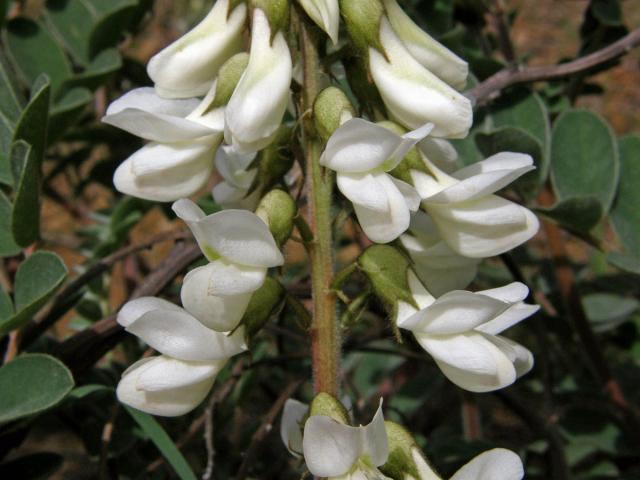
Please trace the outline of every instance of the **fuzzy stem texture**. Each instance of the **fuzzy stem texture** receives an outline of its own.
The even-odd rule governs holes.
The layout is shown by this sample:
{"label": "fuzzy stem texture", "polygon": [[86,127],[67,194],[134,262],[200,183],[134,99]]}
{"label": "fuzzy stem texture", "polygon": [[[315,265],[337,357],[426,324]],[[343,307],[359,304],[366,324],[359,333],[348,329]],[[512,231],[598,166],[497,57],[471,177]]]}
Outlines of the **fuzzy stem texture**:
{"label": "fuzzy stem texture", "polygon": [[320,166],[321,143],[315,134],[310,114],[315,99],[319,92],[319,77],[320,65],[318,57],[317,40],[312,26],[299,14],[299,28],[304,70],[303,111],[308,121],[303,122],[306,166],[306,185],[308,201],[309,223],[313,238],[309,246],[311,269],[313,308],[313,320],[311,331],[314,389],[316,393],[325,392],[334,396],[338,396],[338,379],[340,352],[340,335],[336,314],[336,299],[331,287],[334,271],[331,209],[333,189],[333,172]]}

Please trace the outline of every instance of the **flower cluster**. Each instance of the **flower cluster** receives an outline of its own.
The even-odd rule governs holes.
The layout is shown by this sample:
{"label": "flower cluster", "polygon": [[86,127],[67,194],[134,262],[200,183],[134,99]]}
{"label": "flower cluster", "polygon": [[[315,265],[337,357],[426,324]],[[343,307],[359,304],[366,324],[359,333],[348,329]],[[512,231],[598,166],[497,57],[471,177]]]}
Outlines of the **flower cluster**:
{"label": "flower cluster", "polygon": [[[529,289],[520,283],[474,292],[462,290],[472,283],[482,259],[501,254],[529,240],[538,231],[538,221],[530,210],[494,194],[534,168],[531,156],[507,151],[459,169],[456,151],[446,139],[465,138],[473,122],[471,101],[458,91],[467,84],[468,64],[420,29],[394,0],[298,0],[308,17],[295,22],[316,22],[336,48],[340,43],[340,17],[344,19],[359,64],[386,113],[362,118],[344,91],[332,85],[321,92],[307,111],[283,125],[288,105],[294,117],[299,105],[290,101],[294,67],[289,46],[289,1],[218,0],[205,20],[152,58],[147,69],[155,87],[135,89],[111,104],[103,121],[150,141],[121,164],[113,178],[118,191],[154,201],[174,201],[173,210],[190,228],[207,262],[186,274],[180,294],[183,308],[157,298],[142,297],[126,304],[119,313],[118,322],[162,355],[141,360],[124,372],[117,395],[124,403],[157,415],[179,415],[194,409],[207,394],[227,359],[245,350],[246,314],[252,301],[269,282],[268,269],[285,263],[279,248],[290,237],[297,208],[282,180],[293,163],[293,146],[300,124],[322,154],[314,160],[325,181],[336,181],[337,188],[351,204],[362,230],[374,244],[361,254],[356,262],[389,312],[394,327],[410,331],[448,379],[463,389],[481,393],[506,387],[533,367],[533,357],[526,348],[500,334],[537,311],[537,306],[525,304]],[[369,425],[356,427],[340,402],[321,392],[309,406],[291,400],[286,404],[280,433],[292,454],[303,457],[312,475],[335,479],[425,480],[438,478],[408,432],[383,418],[381,404]],[[522,479],[522,464],[514,453],[498,449],[481,454],[451,477],[456,480]],[[208,216],[188,198],[207,186],[214,169],[222,179],[212,190],[214,201],[226,209]],[[315,248],[303,224],[297,226],[309,251]],[[248,51],[244,51],[247,26],[250,34]],[[285,190],[267,190],[279,182]]]}

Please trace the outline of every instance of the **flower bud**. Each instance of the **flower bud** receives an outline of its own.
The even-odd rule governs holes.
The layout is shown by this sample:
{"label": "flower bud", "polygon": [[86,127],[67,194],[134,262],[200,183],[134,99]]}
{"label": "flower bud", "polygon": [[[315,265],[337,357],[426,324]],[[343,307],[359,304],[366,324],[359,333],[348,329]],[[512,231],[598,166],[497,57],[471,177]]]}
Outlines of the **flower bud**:
{"label": "flower bud", "polygon": [[454,88],[461,89],[465,86],[468,73],[468,64],[462,59],[434,39],[415,24],[399,5],[396,0],[383,0],[387,13],[388,18],[395,32],[415,59],[427,69]]}
{"label": "flower bud", "polygon": [[268,226],[278,245],[282,246],[289,238],[293,229],[293,220],[297,212],[296,204],[289,194],[280,189],[274,189],[265,195],[261,200],[255,212]]}
{"label": "flower bud", "polygon": [[276,280],[270,277],[266,277],[262,286],[256,291],[253,294],[244,315],[241,323],[245,328],[247,342],[257,334],[271,318],[274,315],[279,311],[283,303],[285,292],[284,287]]}
{"label": "flower bud", "polygon": [[[428,480],[428,478],[421,478],[412,456],[413,451],[420,451],[419,448],[410,432],[400,425],[394,422],[386,420],[385,425],[389,448],[389,457],[387,461],[380,469],[384,474],[390,477],[404,480],[409,478],[413,479]],[[433,480],[440,479],[434,475]]]}
{"label": "flower bud", "polygon": [[331,86],[323,90],[317,97],[314,103],[313,109],[315,124],[318,133],[322,138],[326,142],[338,127],[347,120],[355,116],[355,111],[351,103],[343,91],[336,87]]}
{"label": "flower bud", "polygon": [[289,19],[289,0],[251,0],[251,6],[255,9],[261,9],[267,16],[272,32],[272,36],[281,30],[285,30],[288,25]]}
{"label": "flower bud", "polygon": [[364,53],[368,52],[369,47],[373,47],[380,51],[384,50],[379,39],[380,24],[384,14],[384,8],[382,4],[379,0],[340,0],[340,11],[345,21],[349,35],[356,46],[360,50]]}
{"label": "flower bud", "polygon": [[321,391],[313,400],[310,405],[309,416],[320,415],[327,416],[335,420],[340,423],[348,425],[349,423],[349,415],[346,409],[342,403],[331,395]]}
{"label": "flower bud", "polygon": [[242,47],[242,31],[244,27],[248,8],[243,2],[232,9],[228,0],[219,0],[214,5],[209,14],[193,29],[150,59],[147,68],[148,74],[154,82],[157,93],[164,98],[186,98],[204,95],[210,88],[222,64]]}
{"label": "flower bud", "polygon": [[323,30],[329,35],[334,45],[336,45],[338,41],[340,14],[338,3],[338,0],[299,0],[299,2],[312,20]]}

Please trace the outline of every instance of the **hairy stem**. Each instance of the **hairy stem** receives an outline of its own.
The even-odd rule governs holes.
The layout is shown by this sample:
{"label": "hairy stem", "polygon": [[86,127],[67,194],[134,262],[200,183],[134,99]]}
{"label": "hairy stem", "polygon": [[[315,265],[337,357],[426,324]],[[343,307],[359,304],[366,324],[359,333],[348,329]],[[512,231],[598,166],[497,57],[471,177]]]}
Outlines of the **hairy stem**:
{"label": "hairy stem", "polygon": [[[333,187],[333,174],[319,165],[321,145],[315,135],[312,122],[308,121],[304,124],[306,172],[306,183],[309,218],[308,222],[313,238],[309,246],[313,308],[313,320],[311,330],[313,372],[315,393],[324,392],[337,396],[338,392],[338,379],[340,348],[340,335],[336,315],[336,300],[331,288],[333,277],[333,252],[331,207]],[[320,69],[316,40],[311,27],[305,20],[300,19],[300,41],[303,57],[304,75],[303,110],[310,113],[314,101],[319,91],[318,73]]]}

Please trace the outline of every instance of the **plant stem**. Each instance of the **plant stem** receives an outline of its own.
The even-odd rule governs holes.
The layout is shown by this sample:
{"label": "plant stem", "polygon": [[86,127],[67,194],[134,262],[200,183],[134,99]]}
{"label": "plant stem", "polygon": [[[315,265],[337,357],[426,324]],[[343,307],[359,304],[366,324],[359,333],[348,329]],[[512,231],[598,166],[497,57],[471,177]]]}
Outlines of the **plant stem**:
{"label": "plant stem", "polygon": [[[334,396],[338,396],[338,379],[340,348],[340,335],[336,315],[336,300],[331,288],[334,273],[331,208],[333,188],[333,174],[319,165],[321,145],[315,134],[312,122],[307,114],[308,121],[304,122],[304,132],[306,171],[306,182],[309,218],[308,222],[313,238],[309,247],[313,309],[313,320],[311,329],[312,357],[314,380],[314,389],[316,393],[325,392]],[[310,112],[319,90],[318,74],[320,69],[317,47],[317,41],[310,25],[299,15],[300,46],[302,50],[304,71],[303,112]]]}

